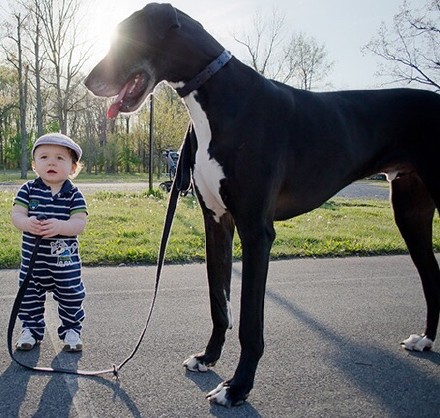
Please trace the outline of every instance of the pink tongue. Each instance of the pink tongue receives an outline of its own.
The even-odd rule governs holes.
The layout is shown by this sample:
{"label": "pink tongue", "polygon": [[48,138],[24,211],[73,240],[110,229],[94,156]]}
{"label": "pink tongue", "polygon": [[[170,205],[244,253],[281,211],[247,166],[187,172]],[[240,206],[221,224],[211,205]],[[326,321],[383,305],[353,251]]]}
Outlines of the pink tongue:
{"label": "pink tongue", "polygon": [[110,119],[116,118],[122,106],[124,96],[130,83],[130,82],[131,81],[127,82],[119,93],[115,101],[109,108],[107,112],[107,118]]}
{"label": "pink tongue", "polygon": [[122,105],[122,101],[118,101],[118,102],[113,103],[109,108],[107,112],[107,119],[112,119],[116,118]]}

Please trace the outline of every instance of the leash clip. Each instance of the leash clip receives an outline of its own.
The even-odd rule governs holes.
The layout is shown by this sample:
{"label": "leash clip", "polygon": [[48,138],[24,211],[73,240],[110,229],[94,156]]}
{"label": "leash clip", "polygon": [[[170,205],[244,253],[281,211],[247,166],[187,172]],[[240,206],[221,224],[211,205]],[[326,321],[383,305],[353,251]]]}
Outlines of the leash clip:
{"label": "leash clip", "polygon": [[119,369],[117,365],[115,364],[113,364],[113,379],[117,382],[119,383]]}

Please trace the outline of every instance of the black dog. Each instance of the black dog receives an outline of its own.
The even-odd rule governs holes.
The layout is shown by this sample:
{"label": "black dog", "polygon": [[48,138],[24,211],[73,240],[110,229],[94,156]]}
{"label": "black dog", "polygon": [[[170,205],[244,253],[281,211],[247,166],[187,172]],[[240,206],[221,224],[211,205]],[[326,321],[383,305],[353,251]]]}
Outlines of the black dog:
{"label": "black dog", "polygon": [[122,22],[108,54],[87,77],[86,86],[97,96],[119,96],[109,111],[109,116],[137,110],[159,82],[166,80],[183,98],[192,120],[191,149],[193,179],[203,211],[206,231],[206,255],[213,328],[211,337],[204,352],[193,356],[184,363],[189,370],[204,371],[219,359],[227,330],[232,326],[229,306],[233,234],[236,227],[242,243],[243,265],[239,338],[241,345],[241,355],[234,376],[208,394],[209,399],[227,406],[243,403],[252,388],[258,363],[263,353],[263,310],[270,249],[275,236],[273,222],[302,214],[319,206],[343,187],[356,180],[378,172],[386,173],[391,183],[391,199],[396,221],[421,278],[428,308],[425,332],[422,336],[413,335],[402,343],[409,349],[429,350],[436,336],[440,306],[440,271],[432,249],[432,224],[435,208],[440,206],[440,186],[438,169],[440,158],[440,96],[430,92],[408,89],[319,93],[298,90],[263,77],[233,57],[194,20],[170,5],[151,3]]}

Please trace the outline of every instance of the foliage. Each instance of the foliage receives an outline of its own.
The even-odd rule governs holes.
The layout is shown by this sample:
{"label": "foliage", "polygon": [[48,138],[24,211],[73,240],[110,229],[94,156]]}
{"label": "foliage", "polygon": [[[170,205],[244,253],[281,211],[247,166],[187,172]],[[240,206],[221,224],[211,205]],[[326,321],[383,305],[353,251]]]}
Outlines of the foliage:
{"label": "foliage", "polygon": [[[80,0],[61,2],[54,0],[20,0],[9,5],[3,27],[2,48],[6,59],[0,69],[0,167],[4,170],[20,167],[26,162],[23,173],[30,167],[32,144],[40,134],[52,131],[60,131],[69,135],[84,148],[83,162],[88,173],[148,172],[150,165],[150,110],[147,105],[136,115],[122,115],[112,121],[107,120],[105,113],[111,101],[92,97],[83,84],[86,72],[84,65],[89,57],[92,41],[84,42],[81,32],[82,19],[88,5]],[[167,148],[178,149],[181,143],[188,123],[188,115],[181,101],[172,89],[164,85],[156,87],[156,94],[153,131],[153,166],[159,176],[163,166],[162,151]],[[27,148],[27,153],[20,152],[21,141]],[[25,124],[19,124],[25,117]],[[19,103],[24,104],[19,111]],[[22,75],[20,84],[18,75]]]}
{"label": "foliage", "polygon": [[20,159],[20,139],[16,127],[16,121],[18,120],[19,112],[17,89],[18,81],[16,72],[7,66],[0,66],[0,167],[7,168],[18,168]]}

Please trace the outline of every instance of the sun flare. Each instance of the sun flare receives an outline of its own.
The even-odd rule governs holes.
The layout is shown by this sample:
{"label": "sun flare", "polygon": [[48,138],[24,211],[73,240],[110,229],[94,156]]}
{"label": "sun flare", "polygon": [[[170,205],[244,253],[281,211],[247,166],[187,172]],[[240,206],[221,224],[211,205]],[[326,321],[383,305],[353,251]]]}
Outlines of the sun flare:
{"label": "sun flare", "polygon": [[94,65],[105,56],[110,46],[112,38],[118,24],[123,20],[129,16],[135,11],[141,9],[145,4],[145,0],[139,0],[131,1],[128,7],[126,3],[113,1],[98,0],[89,4],[88,11],[88,16],[85,22],[85,34],[84,32],[85,41],[91,46],[89,62],[92,67]]}

